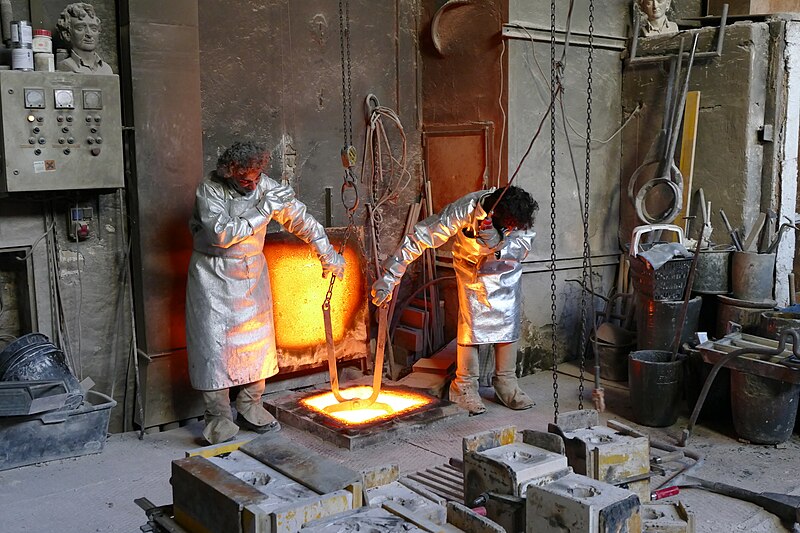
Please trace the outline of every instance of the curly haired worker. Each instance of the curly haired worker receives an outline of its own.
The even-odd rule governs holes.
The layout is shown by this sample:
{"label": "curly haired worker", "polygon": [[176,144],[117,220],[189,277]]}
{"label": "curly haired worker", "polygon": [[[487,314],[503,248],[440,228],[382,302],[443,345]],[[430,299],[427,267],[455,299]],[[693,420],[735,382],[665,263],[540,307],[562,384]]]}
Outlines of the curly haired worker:
{"label": "curly haired worker", "polygon": [[[323,275],[331,274],[340,278],[344,275],[344,260],[332,247],[321,224],[308,214],[305,205],[296,199],[290,187],[280,185],[262,173],[269,159],[268,153],[260,144],[236,142],[219,157],[216,170],[210,173],[197,188],[190,228],[193,238],[193,250],[189,267],[186,294],[186,330],[190,380],[194,388],[202,391],[206,407],[204,436],[211,445],[234,438],[241,426],[261,433],[278,427],[277,420],[262,407],[261,399],[267,378],[278,372],[271,294],[267,266],[263,251],[267,225],[270,220],[276,220],[292,233],[314,247],[321,261]],[[233,421],[230,407],[229,387],[241,386],[236,399],[237,421]]]}
{"label": "curly haired worker", "polygon": [[[474,415],[483,413],[486,409],[478,393],[479,362],[478,345],[494,343],[496,362],[493,384],[498,400],[511,409],[526,409],[533,406],[533,402],[518,386],[516,374],[517,342],[520,335],[521,282],[522,262],[531,248],[535,233],[530,231],[538,205],[528,192],[512,185],[504,195],[503,189],[473,192],[448,205],[439,213],[419,222],[403,240],[395,254],[384,262],[384,274],[372,286],[373,303],[379,306],[389,301],[394,288],[400,281],[408,266],[428,248],[438,248],[453,238],[453,265],[456,272],[459,304],[457,363],[456,377],[450,388],[450,399]],[[489,221],[487,213],[499,199]]]}

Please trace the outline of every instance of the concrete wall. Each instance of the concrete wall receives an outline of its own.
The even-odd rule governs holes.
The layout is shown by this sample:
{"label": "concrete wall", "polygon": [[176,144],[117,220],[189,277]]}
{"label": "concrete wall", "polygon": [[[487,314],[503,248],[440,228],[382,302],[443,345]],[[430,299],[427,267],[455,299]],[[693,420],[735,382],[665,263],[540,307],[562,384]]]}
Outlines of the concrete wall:
{"label": "concrete wall", "polygon": [[[540,209],[535,226],[539,236],[526,263],[523,277],[525,328],[520,348],[525,352],[523,371],[551,365],[553,348],[551,305],[550,242],[555,239],[555,354],[558,360],[576,357],[579,351],[580,325],[580,285],[566,280],[582,278],[583,235],[580,208],[583,202],[586,159],[587,89],[588,49],[585,45],[588,28],[588,1],[575,3],[572,25],[572,40],[567,56],[564,77],[563,113],[560,103],[555,108],[555,182],[555,226],[551,235],[550,118],[546,119],[542,132],[520,170],[516,184],[530,191],[539,203]],[[594,32],[608,46],[595,48],[593,58],[592,121],[591,170],[589,221],[589,239],[594,270],[593,282],[597,293],[606,294],[613,284],[619,250],[614,235],[618,222],[618,189],[620,136],[607,141],[619,128],[623,119],[618,103],[621,89],[621,69],[620,52],[627,30],[630,5],[626,0],[614,0],[595,7]],[[509,40],[508,168],[513,171],[519,164],[550,102],[550,9],[547,3],[518,2],[510,3],[509,21],[526,27]],[[557,3],[557,30],[564,31],[567,3]],[[555,54],[561,56],[563,38],[559,34]],[[570,159],[570,147],[576,165],[578,186]]]}

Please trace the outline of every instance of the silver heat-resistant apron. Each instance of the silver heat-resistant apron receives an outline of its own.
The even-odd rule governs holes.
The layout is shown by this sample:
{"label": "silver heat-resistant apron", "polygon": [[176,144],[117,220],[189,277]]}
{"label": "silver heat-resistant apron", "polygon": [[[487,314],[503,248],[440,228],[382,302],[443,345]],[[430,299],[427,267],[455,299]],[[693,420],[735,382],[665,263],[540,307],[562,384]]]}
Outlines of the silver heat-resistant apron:
{"label": "silver heat-resistant apron", "polygon": [[493,248],[486,247],[473,237],[468,237],[463,230],[471,226],[474,212],[481,198],[492,191],[479,191],[465,196],[442,209],[440,213],[427,218],[415,225],[411,234],[405,236],[395,255],[384,262],[384,279],[394,285],[398,283],[409,265],[428,248],[437,248],[454,238],[453,253],[453,263],[456,274],[459,302],[459,313],[457,340],[459,344],[483,344],[513,342],[520,338],[522,262],[532,247],[535,231],[515,231],[506,236],[499,245]]}
{"label": "silver heat-resistant apron", "polygon": [[243,195],[211,172],[197,188],[193,215],[189,225],[193,236],[193,252],[189,266],[186,294],[186,329],[189,372],[192,385],[196,390],[214,390],[254,382],[278,373],[271,294],[268,271],[263,251],[267,225],[272,218],[305,242],[312,244],[320,256],[330,252],[332,248],[322,226],[306,212],[306,205],[295,199],[266,216],[256,208],[264,192],[279,186],[277,182],[263,175],[256,190]]}

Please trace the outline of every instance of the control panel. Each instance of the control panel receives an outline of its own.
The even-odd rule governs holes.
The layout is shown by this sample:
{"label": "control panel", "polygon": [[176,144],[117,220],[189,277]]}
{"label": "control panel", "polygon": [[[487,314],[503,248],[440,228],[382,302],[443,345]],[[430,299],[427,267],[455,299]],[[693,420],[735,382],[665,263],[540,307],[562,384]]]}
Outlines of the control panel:
{"label": "control panel", "polygon": [[60,72],[42,72],[0,71],[0,114],[2,118],[2,146],[0,168],[0,192],[42,191],[99,188],[119,188],[124,186],[122,138],[119,80],[117,75],[95,75]]}

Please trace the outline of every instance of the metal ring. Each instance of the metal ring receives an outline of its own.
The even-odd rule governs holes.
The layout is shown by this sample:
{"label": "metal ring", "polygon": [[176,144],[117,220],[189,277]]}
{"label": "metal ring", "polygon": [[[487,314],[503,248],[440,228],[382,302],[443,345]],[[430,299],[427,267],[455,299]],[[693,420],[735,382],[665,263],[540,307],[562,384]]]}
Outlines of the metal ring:
{"label": "metal ring", "polygon": [[[657,178],[649,181],[643,185],[637,194],[636,199],[634,204],[637,216],[642,220],[650,224],[657,223],[670,223],[675,220],[682,208],[682,188],[669,178]],[[671,208],[659,217],[652,215],[647,209],[645,203],[645,198],[653,189],[660,185],[667,185],[672,194],[674,199]]]}
{"label": "metal ring", "polygon": [[[359,205],[360,201],[359,194],[354,182],[349,181],[345,180],[342,185],[341,192],[341,198],[342,202],[347,212],[354,213],[357,209]],[[351,207],[346,200],[346,196],[348,189],[353,189],[353,199]]]}

